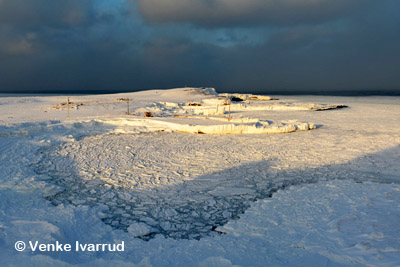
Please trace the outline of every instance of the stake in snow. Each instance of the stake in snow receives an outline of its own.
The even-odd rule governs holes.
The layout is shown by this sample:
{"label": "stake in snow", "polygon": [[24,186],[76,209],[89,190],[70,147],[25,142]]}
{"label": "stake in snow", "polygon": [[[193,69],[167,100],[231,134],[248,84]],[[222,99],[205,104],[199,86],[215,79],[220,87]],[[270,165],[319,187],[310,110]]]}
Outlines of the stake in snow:
{"label": "stake in snow", "polygon": [[[0,97],[0,265],[57,265],[82,264],[103,266],[131,263],[148,266],[193,265],[259,266],[377,265],[396,266],[400,261],[400,231],[398,222],[400,199],[399,181],[400,137],[400,102],[398,97],[378,97],[362,98],[301,96],[291,97],[271,97],[247,94],[218,94],[213,88],[184,88],[167,90],[154,90],[123,94],[67,97],[63,96],[40,96]],[[30,250],[19,252],[13,248],[18,240],[24,240]]]}

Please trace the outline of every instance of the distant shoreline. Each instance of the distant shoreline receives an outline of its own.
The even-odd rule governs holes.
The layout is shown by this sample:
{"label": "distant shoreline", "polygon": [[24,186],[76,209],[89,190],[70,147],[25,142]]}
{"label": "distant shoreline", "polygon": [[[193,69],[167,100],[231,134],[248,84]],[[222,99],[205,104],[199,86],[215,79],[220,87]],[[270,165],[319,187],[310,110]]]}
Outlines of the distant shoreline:
{"label": "distant shoreline", "polygon": [[[354,97],[358,97],[379,96],[400,96],[400,92],[391,92],[387,93],[373,92],[347,92],[341,93],[323,92],[321,93],[317,92],[291,93],[283,92],[277,93],[279,92],[276,92],[272,93],[266,93],[267,95],[289,95],[287,96],[296,95],[301,95],[322,96],[335,96]],[[260,94],[264,95],[265,93],[261,92],[256,94]]]}
{"label": "distant shoreline", "polygon": [[[290,96],[301,95],[326,96],[350,96],[348,97],[355,96],[400,96],[400,90],[364,90],[366,91],[359,90],[339,91],[335,92],[331,91],[286,91],[282,90],[282,91],[277,90],[265,91],[261,91],[255,90],[252,94],[271,95],[286,95]],[[240,91],[230,91],[235,92],[241,93]]]}
{"label": "distant shoreline", "polygon": [[[383,96],[400,96],[400,90],[364,90],[366,91],[359,90],[339,91],[335,92],[331,91],[296,91],[262,90],[251,90],[247,91],[241,90],[226,90],[217,88],[217,92],[222,93],[235,93],[267,95],[281,95],[294,96],[298,95],[305,96],[303,95],[318,96],[346,96],[350,97]],[[128,91],[93,90],[87,91],[50,91],[46,92],[42,91],[34,92],[23,91],[19,92],[0,92],[0,97],[15,97],[42,96],[63,96],[86,95],[95,95],[128,93],[132,93],[141,91],[156,90],[167,90],[172,88],[168,88],[164,89],[148,89]]]}

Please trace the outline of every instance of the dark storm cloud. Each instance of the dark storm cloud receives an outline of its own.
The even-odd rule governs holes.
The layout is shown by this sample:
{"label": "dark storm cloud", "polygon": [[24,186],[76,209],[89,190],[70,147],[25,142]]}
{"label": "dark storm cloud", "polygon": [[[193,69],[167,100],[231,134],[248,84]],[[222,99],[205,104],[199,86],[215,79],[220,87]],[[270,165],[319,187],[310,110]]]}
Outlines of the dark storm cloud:
{"label": "dark storm cloud", "polygon": [[43,91],[131,91],[143,89],[180,87],[185,85],[196,86],[213,86],[220,90],[262,91],[267,90],[315,90],[400,89],[400,49],[400,23],[399,12],[400,4],[397,0],[363,1],[292,0],[270,1],[253,0],[249,1],[229,0],[190,1],[184,0],[147,1],[115,0],[0,0],[0,92]]}
{"label": "dark storm cloud", "polygon": [[15,26],[30,28],[39,26],[60,27],[76,26],[88,22],[93,19],[94,14],[92,6],[95,1],[87,0],[37,0],[33,1],[29,0],[0,0],[0,23],[5,24],[11,24]]}
{"label": "dark storm cloud", "polygon": [[[296,91],[370,90],[389,89],[398,90],[400,86],[399,70],[400,66],[400,36],[397,34],[400,30],[399,8],[400,4],[395,1],[371,2],[349,1],[353,9],[339,12],[337,8],[332,10],[332,14],[336,14],[336,18],[332,15],[329,20],[312,23],[302,23],[271,28],[266,25],[258,34],[268,36],[263,43],[256,42],[236,43],[226,46],[208,44],[207,38],[192,40],[187,53],[174,57],[175,49],[180,43],[156,50],[163,53],[163,57],[170,56],[168,61],[161,60],[161,62],[174,62],[174,58],[185,59],[184,67],[174,66],[169,72],[167,68],[159,74],[167,76],[180,71],[189,83],[211,85],[230,90],[247,90]],[[155,21],[179,21],[182,17],[167,17],[178,9],[188,16],[188,22],[197,23],[199,27],[210,26],[209,21],[205,24],[196,20],[206,21],[210,18],[214,26],[219,24],[204,12],[199,6],[195,7],[202,18],[191,13],[195,9],[184,6],[170,10],[161,5],[157,12],[165,12],[166,16]],[[306,5],[321,9],[324,1],[303,1]],[[282,1],[287,7],[300,1]],[[230,22],[230,16],[221,12],[221,17]],[[208,60],[193,59],[197,54]],[[187,73],[185,66],[189,66],[193,73]],[[232,28],[225,28],[226,33],[232,32]],[[300,8],[297,19],[303,15]],[[210,36],[216,31],[210,28]],[[286,14],[283,9],[279,14]],[[243,36],[246,37],[246,29]]]}
{"label": "dark storm cloud", "polygon": [[372,0],[305,0],[301,1],[297,0],[222,0],[200,0],[196,1],[190,0],[137,0],[139,11],[147,21],[163,23],[166,22],[184,22],[207,27],[220,27],[249,26],[257,24],[291,25],[301,23],[317,23],[339,18],[347,15],[364,8],[374,1]]}
{"label": "dark storm cloud", "polygon": [[73,41],[77,35],[81,34],[80,39],[87,37],[82,33],[82,28],[88,29],[89,27],[108,19],[107,14],[97,12],[95,8],[95,0],[60,0],[56,1],[48,0],[0,0],[0,52],[5,56],[31,55],[35,53],[44,52],[43,49],[58,49],[61,47],[48,47],[61,39],[67,39]]}

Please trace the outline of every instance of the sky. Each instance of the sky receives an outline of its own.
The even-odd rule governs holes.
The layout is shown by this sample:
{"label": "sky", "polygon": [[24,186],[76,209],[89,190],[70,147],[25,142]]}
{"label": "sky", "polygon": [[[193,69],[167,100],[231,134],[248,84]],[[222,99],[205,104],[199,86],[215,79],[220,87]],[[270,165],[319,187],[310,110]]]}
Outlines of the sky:
{"label": "sky", "polygon": [[377,90],[400,92],[400,1],[394,0],[183,0],[0,0],[0,93],[37,92],[115,92],[195,86],[215,87],[219,91],[254,92],[330,92]]}

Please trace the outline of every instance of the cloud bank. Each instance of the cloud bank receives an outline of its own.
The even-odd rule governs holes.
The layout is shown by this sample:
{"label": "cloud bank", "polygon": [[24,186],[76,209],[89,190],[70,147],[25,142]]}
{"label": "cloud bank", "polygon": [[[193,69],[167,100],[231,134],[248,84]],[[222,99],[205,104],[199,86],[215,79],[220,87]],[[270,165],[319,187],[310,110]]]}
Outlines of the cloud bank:
{"label": "cloud bank", "polygon": [[180,87],[185,85],[196,86],[215,86],[217,90],[256,91],[320,91],[381,89],[400,90],[400,49],[400,13],[400,2],[396,0],[375,1],[371,0],[336,1],[320,0],[251,0],[247,1],[231,0],[166,0],[162,1],[148,0],[0,0],[0,92],[131,91],[144,89]]}
{"label": "cloud bank", "polygon": [[301,0],[245,0],[200,0],[196,1],[190,0],[137,0],[138,7],[140,12],[147,21],[160,23],[171,22],[179,23],[184,22],[207,27],[220,27],[249,26],[258,24],[291,25],[302,23],[308,24],[317,23],[339,18],[360,10],[374,1],[368,0]]}

